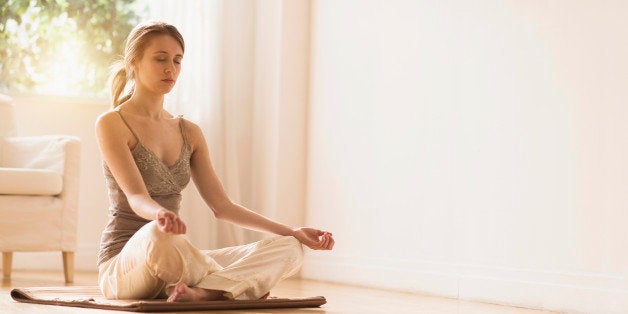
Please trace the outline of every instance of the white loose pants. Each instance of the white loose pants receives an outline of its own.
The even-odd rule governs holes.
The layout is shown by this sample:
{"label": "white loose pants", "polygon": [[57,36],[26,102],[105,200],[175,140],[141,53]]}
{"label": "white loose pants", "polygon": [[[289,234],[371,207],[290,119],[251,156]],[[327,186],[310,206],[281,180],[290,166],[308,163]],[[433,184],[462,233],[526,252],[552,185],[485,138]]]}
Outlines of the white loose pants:
{"label": "white loose pants", "polygon": [[293,236],[280,236],[245,245],[207,251],[200,250],[193,246],[185,235],[169,235],[159,231],[155,221],[145,225],[133,235],[119,254],[99,266],[99,286],[104,296],[110,299],[142,299],[165,298],[165,287],[182,282],[191,287],[226,291],[225,296],[230,299],[258,299],[267,293],[280,281],[297,272],[302,262],[303,252],[301,243]]}

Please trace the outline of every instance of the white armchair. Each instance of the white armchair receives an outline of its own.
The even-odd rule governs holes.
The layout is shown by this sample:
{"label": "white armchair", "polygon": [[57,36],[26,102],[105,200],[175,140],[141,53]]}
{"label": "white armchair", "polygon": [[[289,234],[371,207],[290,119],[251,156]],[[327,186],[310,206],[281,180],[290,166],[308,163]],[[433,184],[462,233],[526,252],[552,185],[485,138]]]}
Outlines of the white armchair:
{"label": "white armchair", "polygon": [[2,266],[4,278],[10,278],[13,252],[36,251],[62,251],[65,281],[73,282],[74,254],[77,244],[77,221],[80,160],[80,140],[74,136],[55,135],[16,137],[13,105],[11,98],[0,94],[0,251],[2,251]]}

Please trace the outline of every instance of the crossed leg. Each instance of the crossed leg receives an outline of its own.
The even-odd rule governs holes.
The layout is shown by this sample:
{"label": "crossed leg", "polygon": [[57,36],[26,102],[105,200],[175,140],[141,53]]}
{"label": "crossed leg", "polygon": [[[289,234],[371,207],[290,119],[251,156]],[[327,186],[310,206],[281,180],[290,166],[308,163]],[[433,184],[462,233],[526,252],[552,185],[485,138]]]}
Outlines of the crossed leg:
{"label": "crossed leg", "polygon": [[193,246],[185,236],[162,234],[151,221],[139,230],[127,243],[121,253],[99,269],[99,283],[104,295],[112,299],[139,299],[154,298],[165,293],[170,301],[218,300],[225,299],[257,299],[267,297],[270,290],[279,281],[298,271],[303,255],[301,243],[293,237],[276,237],[245,245],[208,251],[202,251]]}

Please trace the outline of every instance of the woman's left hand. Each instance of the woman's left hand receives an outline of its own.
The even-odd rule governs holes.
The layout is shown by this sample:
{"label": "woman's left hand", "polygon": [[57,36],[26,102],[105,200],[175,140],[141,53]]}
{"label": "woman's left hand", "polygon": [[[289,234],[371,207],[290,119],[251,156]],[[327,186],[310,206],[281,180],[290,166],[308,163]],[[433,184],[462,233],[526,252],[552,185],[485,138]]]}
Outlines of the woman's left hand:
{"label": "woman's left hand", "polygon": [[294,230],[293,235],[296,238],[302,243],[310,248],[314,250],[332,250],[335,243],[333,236],[330,232],[322,231],[317,229],[309,228],[299,228]]}

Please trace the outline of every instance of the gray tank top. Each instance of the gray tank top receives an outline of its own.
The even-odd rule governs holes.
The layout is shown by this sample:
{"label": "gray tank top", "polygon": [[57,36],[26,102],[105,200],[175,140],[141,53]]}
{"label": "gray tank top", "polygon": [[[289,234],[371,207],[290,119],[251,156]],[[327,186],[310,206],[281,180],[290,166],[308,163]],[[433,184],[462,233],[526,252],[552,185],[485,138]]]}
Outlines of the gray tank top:
{"label": "gray tank top", "polygon": [[[137,141],[137,144],[131,152],[137,166],[140,172],[151,198],[163,207],[176,213],[180,210],[181,192],[190,181],[190,163],[191,151],[185,133],[183,119],[179,115],[179,124],[184,143],[178,160],[173,166],[169,167],[162,162],[151,150],[144,146],[137,135],[124,118],[120,111],[116,110]],[[127,241],[143,226],[150,221],[143,218],[134,213],[130,207],[126,197],[116,181],[107,165],[103,162],[104,173],[110,202],[108,223],[102,233],[98,261],[98,266],[120,253]]]}

